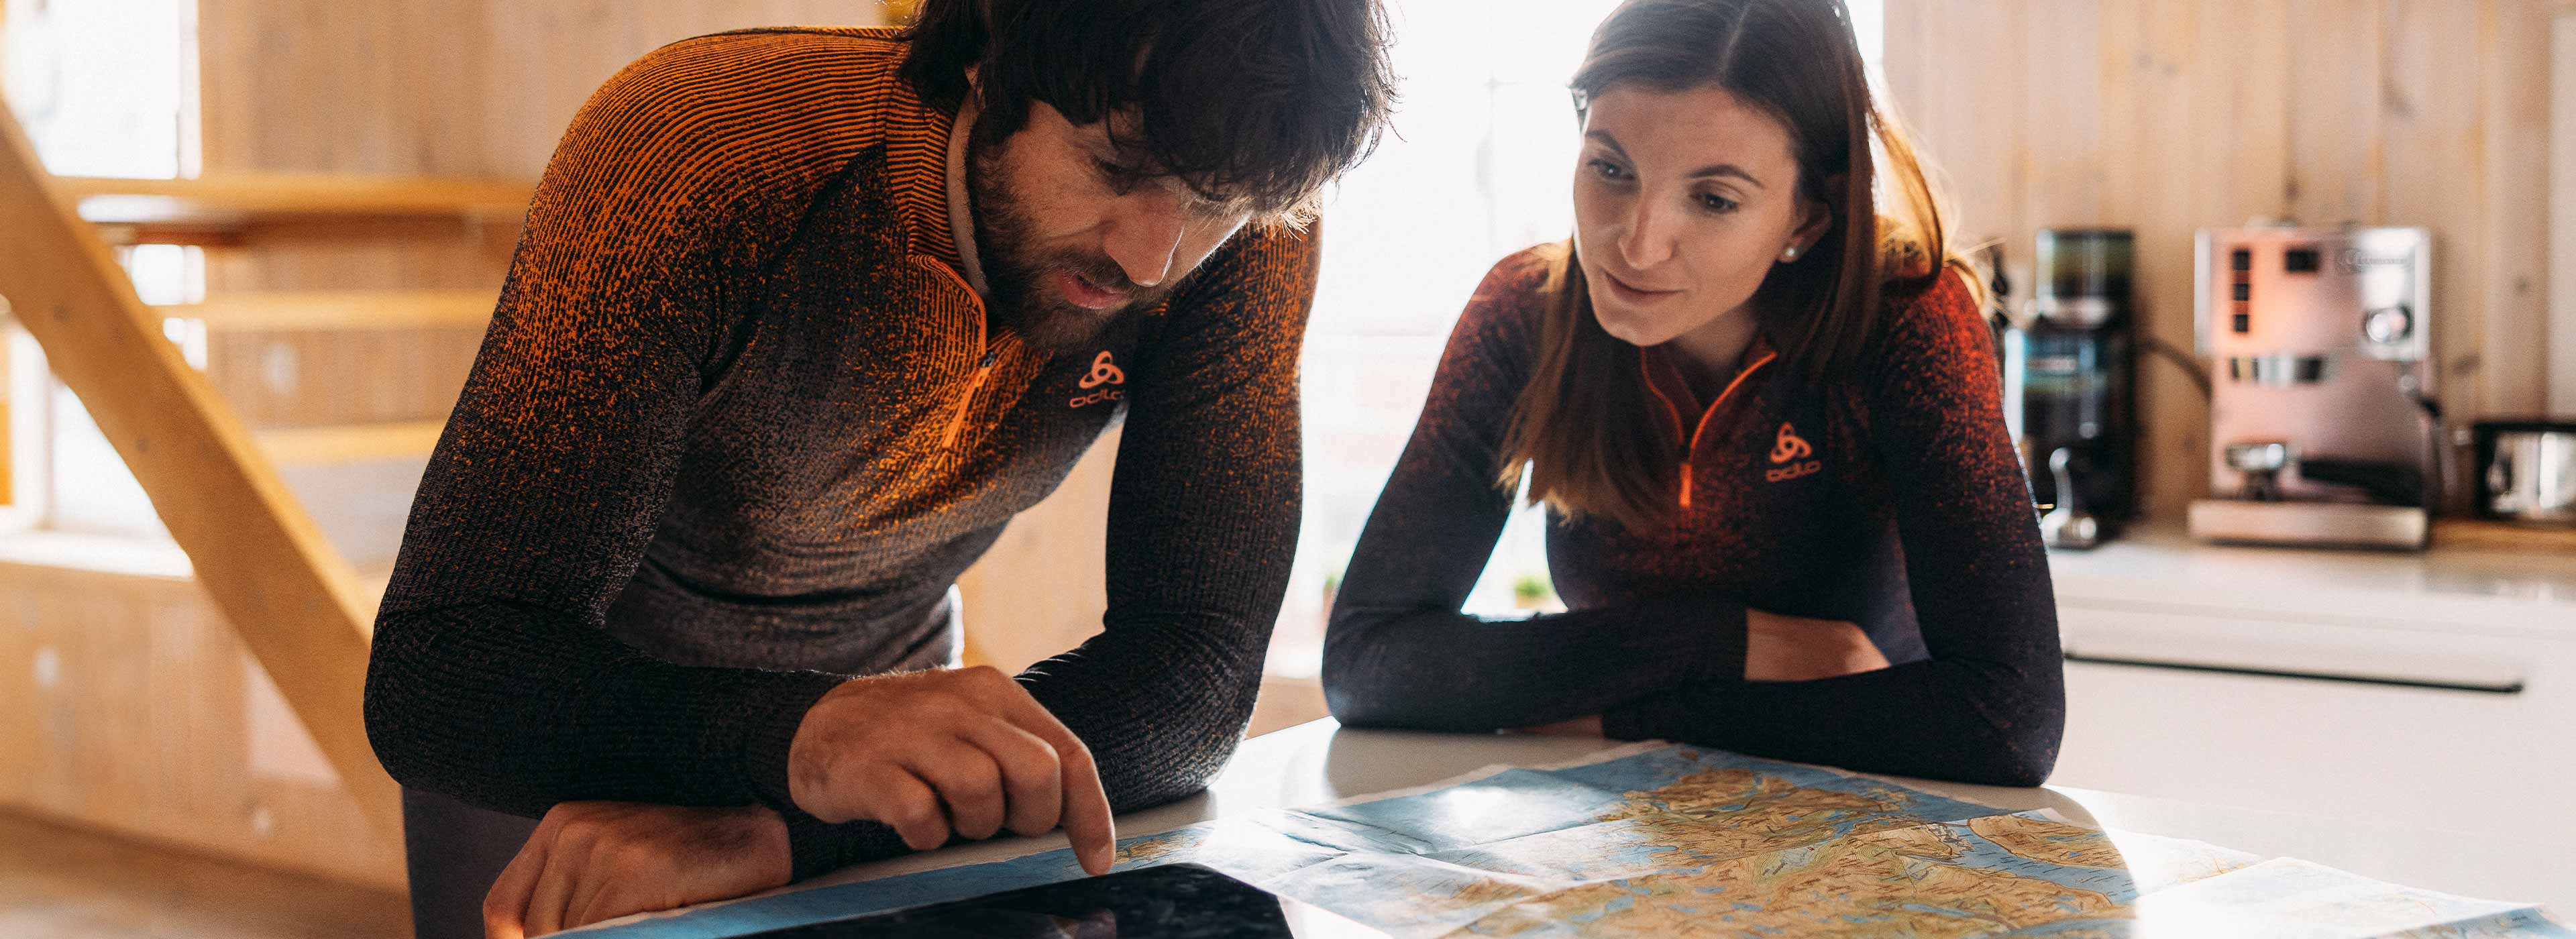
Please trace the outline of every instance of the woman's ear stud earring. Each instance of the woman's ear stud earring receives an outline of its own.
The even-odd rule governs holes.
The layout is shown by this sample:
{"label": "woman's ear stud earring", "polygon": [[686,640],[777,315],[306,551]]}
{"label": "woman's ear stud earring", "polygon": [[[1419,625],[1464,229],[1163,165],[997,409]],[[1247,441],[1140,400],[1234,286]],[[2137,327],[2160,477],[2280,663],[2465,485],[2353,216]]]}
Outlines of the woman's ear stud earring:
{"label": "woman's ear stud earring", "polygon": [[1782,262],[1793,261],[1798,257],[1800,252],[1799,248],[1795,246],[1790,246],[1785,249],[1781,256]]}

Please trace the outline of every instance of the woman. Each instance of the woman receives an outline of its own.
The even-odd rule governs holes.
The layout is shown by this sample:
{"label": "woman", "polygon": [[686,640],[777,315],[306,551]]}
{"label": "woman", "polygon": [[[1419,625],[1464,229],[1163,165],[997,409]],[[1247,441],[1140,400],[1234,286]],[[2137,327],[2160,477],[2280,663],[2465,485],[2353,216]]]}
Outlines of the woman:
{"label": "woman", "polygon": [[[1480,286],[1453,333],[1418,425],[1359,542],[1330,622],[1323,678],[1333,712],[1349,725],[1448,730],[1534,729],[1664,739],[1863,770],[1995,784],[2038,785],[2052,768],[2063,720],[2062,674],[2050,584],[2027,488],[2000,414],[1996,369],[1973,278],[1945,240],[1926,176],[1903,136],[1874,109],[1847,17],[1837,0],[1631,0],[1600,26],[1572,85],[1584,135],[1573,186],[1577,226],[1570,243],[1531,249],[1501,261]],[[1486,622],[1458,612],[1521,488],[1550,511],[1549,564],[1570,613]],[[1901,200],[1907,223],[1881,218],[1872,180]]]}

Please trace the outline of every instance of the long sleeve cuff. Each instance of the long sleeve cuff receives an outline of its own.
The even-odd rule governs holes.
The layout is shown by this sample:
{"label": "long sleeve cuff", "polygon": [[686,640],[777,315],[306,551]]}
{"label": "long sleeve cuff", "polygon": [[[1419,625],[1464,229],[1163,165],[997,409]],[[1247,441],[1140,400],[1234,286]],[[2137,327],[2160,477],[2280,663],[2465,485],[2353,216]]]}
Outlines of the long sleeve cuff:
{"label": "long sleeve cuff", "polygon": [[[1726,604],[1725,620],[1711,625],[1696,650],[1699,658],[1684,681],[1684,687],[1708,682],[1743,681],[1747,651],[1747,613],[1741,604]],[[1657,711],[1655,704],[1669,694],[1668,690],[1619,704],[1606,710],[1601,714],[1604,737],[1620,740],[1641,740],[1670,734],[1648,713]],[[1706,607],[1695,607],[1688,611],[1705,622]],[[1657,610],[1667,615],[1679,611]]]}
{"label": "long sleeve cuff", "polygon": [[740,702],[747,716],[744,731],[742,773],[759,801],[785,813],[795,812],[788,772],[789,756],[798,729],[807,711],[823,696],[849,677],[823,672],[798,672],[787,674]]}
{"label": "long sleeve cuff", "polygon": [[908,854],[910,850],[893,828],[874,822],[827,823],[789,805],[777,809],[786,825],[790,842],[793,881],[801,881],[857,863]]}

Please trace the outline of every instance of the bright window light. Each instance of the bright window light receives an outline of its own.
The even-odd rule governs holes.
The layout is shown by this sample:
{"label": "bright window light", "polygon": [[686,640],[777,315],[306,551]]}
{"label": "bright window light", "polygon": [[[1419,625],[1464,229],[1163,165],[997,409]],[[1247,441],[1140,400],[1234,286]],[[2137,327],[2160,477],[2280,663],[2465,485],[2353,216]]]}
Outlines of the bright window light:
{"label": "bright window light", "polygon": [[[0,58],[0,85],[50,173],[58,175],[169,178],[193,168],[197,144],[194,124],[195,0],[52,0],[39,4],[11,2]],[[74,395],[57,383],[47,381],[42,434],[12,434],[22,447],[39,448],[49,470],[41,524],[57,529],[128,535],[157,535],[163,530],[144,492]],[[197,248],[148,244],[118,251],[145,302],[180,302],[202,298],[204,259]]]}

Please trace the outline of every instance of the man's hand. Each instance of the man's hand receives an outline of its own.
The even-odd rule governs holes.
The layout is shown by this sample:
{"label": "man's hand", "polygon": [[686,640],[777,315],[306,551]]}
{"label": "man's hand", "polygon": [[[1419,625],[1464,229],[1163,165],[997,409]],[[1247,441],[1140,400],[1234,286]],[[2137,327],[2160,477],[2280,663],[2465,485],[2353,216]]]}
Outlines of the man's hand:
{"label": "man's hand", "polygon": [[548,812],[520,852],[497,878],[483,905],[488,939],[523,939],[633,914],[746,895],[789,883],[792,865],[786,826],[769,807],[698,808],[601,801],[560,803]]}
{"label": "man's hand", "polygon": [[945,845],[951,832],[969,839],[989,838],[1004,828],[1031,837],[1063,826],[1084,869],[1095,875],[1108,872],[1115,841],[1108,801],[1088,747],[1009,676],[988,666],[853,679],[834,688],[807,711],[790,746],[789,792],[797,807],[825,821],[875,820],[893,827],[915,851]]}
{"label": "man's hand", "polygon": [[1849,621],[1825,620],[1748,609],[1745,680],[1773,682],[1804,681],[1831,678],[1889,667],[1890,663],[1858,627]]}

